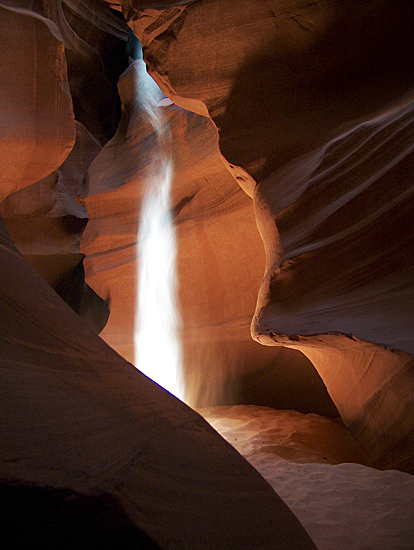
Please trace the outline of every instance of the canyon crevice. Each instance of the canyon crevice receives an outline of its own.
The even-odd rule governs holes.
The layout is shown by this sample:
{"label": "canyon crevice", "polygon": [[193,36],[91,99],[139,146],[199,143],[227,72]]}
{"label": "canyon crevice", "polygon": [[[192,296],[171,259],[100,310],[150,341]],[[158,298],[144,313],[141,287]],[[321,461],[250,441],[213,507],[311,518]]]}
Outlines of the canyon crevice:
{"label": "canyon crevice", "polygon": [[[149,73],[177,105],[210,116],[218,131],[220,149],[240,185],[253,199],[256,219],[266,252],[266,267],[251,327],[253,338],[267,346],[280,345],[301,350],[313,362],[350,431],[378,466],[412,468],[412,456],[394,462],[386,448],[395,448],[413,437],[412,427],[403,435],[395,426],[413,422],[402,418],[412,410],[408,403],[393,415],[384,403],[399,401],[400,388],[413,386],[412,344],[413,276],[412,268],[413,234],[411,227],[412,198],[413,72],[411,58],[413,48],[411,26],[413,8],[404,2],[392,6],[387,2],[318,2],[314,3],[246,2],[234,12],[218,1],[206,1],[183,8],[169,8],[160,13],[144,12],[133,2],[125,2],[129,15],[133,6],[140,17],[130,23],[142,42]],[[201,34],[209,47],[196,40]]]}
{"label": "canyon crevice", "polygon": [[[196,409],[248,404],[327,417],[314,423],[339,436],[332,463],[353,462],[414,474],[414,363],[413,98],[413,3],[405,1],[200,0],[196,1],[0,0],[0,28],[5,46],[0,54],[1,79],[0,201],[1,227],[1,362],[4,398],[2,406],[2,482],[32,487],[47,487],[53,500],[63,487],[81,499],[108,494],[141,532],[131,537],[164,548],[254,548],[260,537],[260,548],[314,548],[300,523],[262,478],[197,414],[133,368],[138,271],[139,219],[146,181],[157,144],[157,132],[143,107],[142,82],[147,72],[159,86],[163,99],[158,103],[172,167],[170,210],[176,238],[177,297],[187,403]],[[207,510],[205,526],[198,532],[190,525]],[[237,503],[237,509],[220,521],[220,511]],[[156,323],[152,328],[161,347],[164,336]],[[243,542],[243,528],[250,520],[251,538]],[[178,494],[177,508],[164,504]],[[275,520],[266,525],[267,506]],[[285,521],[286,538],[278,536]]]}

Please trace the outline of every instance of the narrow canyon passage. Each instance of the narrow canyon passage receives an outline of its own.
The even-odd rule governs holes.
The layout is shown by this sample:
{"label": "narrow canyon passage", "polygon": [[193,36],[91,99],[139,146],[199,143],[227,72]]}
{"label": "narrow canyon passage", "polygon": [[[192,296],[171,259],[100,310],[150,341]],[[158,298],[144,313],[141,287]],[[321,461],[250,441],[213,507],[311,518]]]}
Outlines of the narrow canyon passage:
{"label": "narrow canyon passage", "polygon": [[[413,200],[413,4],[404,0],[331,1],[203,0],[186,2],[169,0],[69,0],[28,2],[0,0],[0,33],[6,46],[0,53],[0,263],[0,440],[0,491],[2,532],[10,528],[16,543],[10,550],[44,537],[53,545],[79,548],[107,540],[112,549],[120,544],[176,550],[259,549],[412,550],[414,537],[414,449]],[[89,526],[79,519],[87,509],[93,517]],[[36,503],[40,505],[35,522],[29,522]]]}
{"label": "narrow canyon passage", "polygon": [[[414,502],[414,481],[411,476],[396,471],[383,473],[368,466],[369,460],[341,422],[311,413],[306,414],[250,405],[235,405],[197,409],[199,413],[258,470],[298,516],[320,550],[372,548],[387,550],[393,545],[410,549],[414,535],[411,516],[407,512]],[[137,86],[143,113],[153,126],[158,144],[152,153],[145,187],[138,232],[139,249],[137,306],[139,323],[135,338],[135,363],[140,370],[179,398],[184,399],[181,356],[173,346],[180,346],[177,325],[176,275],[175,232],[171,215],[170,198],[173,165],[169,156],[169,128],[159,103],[163,94],[147,74],[143,63],[138,73]],[[181,387],[175,383],[181,375]],[[171,344],[167,340],[171,337],[176,339]],[[147,362],[153,368],[146,371]]]}

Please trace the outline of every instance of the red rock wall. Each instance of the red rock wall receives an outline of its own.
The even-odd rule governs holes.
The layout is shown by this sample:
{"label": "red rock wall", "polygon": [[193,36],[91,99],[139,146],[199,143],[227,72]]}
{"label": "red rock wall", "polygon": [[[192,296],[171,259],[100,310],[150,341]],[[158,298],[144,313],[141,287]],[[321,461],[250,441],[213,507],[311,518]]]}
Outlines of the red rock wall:
{"label": "red rock wall", "polygon": [[[272,2],[212,0],[172,6],[168,1],[146,10],[144,4],[130,0],[121,3],[132,27],[141,40],[150,73],[176,104],[192,112],[173,106],[164,108],[172,131],[175,172],[172,199],[179,248],[178,261],[186,375],[195,401],[205,405],[248,396],[257,403],[258,395],[268,395],[264,404],[334,415],[336,410],[308,360],[293,347],[311,360],[322,377],[342,417],[376,465],[411,470],[413,366],[412,287],[412,84],[412,3],[375,1]],[[112,315],[103,336],[124,355],[131,359],[135,301],[137,219],[146,167],[154,137],[134,104],[135,84],[131,67],[119,82],[124,114],[116,134],[84,174],[100,146],[114,135],[122,107],[114,86],[127,61],[126,24],[104,4],[68,2],[38,4],[36,18],[2,8],[1,31],[11,50],[3,49],[3,111],[2,198],[19,189],[0,206],[18,246],[55,283],[70,267],[60,262],[61,253],[78,258],[79,230],[61,223],[72,215],[82,224],[85,217],[81,196],[87,195],[89,225],[84,237],[88,279],[100,296],[111,301]],[[63,41],[67,47],[71,98],[68,93]],[[71,96],[78,121],[76,146]],[[252,334],[265,348],[250,340],[249,325],[253,315]]]}
{"label": "red rock wall", "polygon": [[[44,490],[69,489],[87,497],[110,495],[107,521],[112,522],[111,507],[125,514],[131,524],[137,526],[162,548],[202,549],[228,548],[311,549],[316,548],[297,519],[261,476],[196,413],[148,379],[119,356],[83,323],[18,253],[0,219],[1,300],[0,349],[2,398],[0,402],[0,479],[11,487],[17,481],[24,487],[36,486]],[[36,503],[20,493],[18,500],[30,514]],[[46,527],[44,534],[48,542],[53,528]],[[16,491],[12,495],[11,506],[16,507]],[[45,502],[44,495],[39,497],[41,504]]]}
{"label": "red rock wall", "polygon": [[75,128],[71,99],[68,89],[64,45],[53,36],[45,23],[37,19],[13,12],[0,7],[2,42],[6,45],[1,50],[2,84],[0,94],[0,103],[2,115],[2,132],[0,142],[0,202],[12,192],[32,184],[46,177],[61,165],[70,152],[75,142]]}
{"label": "red rock wall", "polygon": [[[145,12],[129,23],[142,41],[150,73],[176,103],[200,113],[208,111],[219,130],[221,150],[229,163],[244,170],[238,181],[254,199],[256,218],[266,251],[267,266],[252,325],[253,338],[267,345],[287,345],[302,350],[315,364],[346,423],[378,466],[412,469],[412,405],[413,369],[409,355],[413,350],[412,298],[413,294],[412,169],[412,113],[411,92],[414,81],[412,31],[413,6],[404,2],[246,2],[232,9],[228,2],[207,0],[187,7]],[[135,2],[126,2],[130,15]]]}
{"label": "red rock wall", "polygon": [[[333,415],[337,413],[312,365],[300,354],[287,351],[266,349],[251,341],[249,327],[264,266],[263,248],[255,224],[251,201],[243,192],[224,164],[218,149],[217,134],[209,119],[171,105],[161,108],[171,135],[169,151],[173,164],[171,207],[174,214],[175,229],[178,248],[177,261],[179,304],[182,323],[181,335],[188,400],[195,406],[239,402],[242,396],[248,401]],[[137,61],[120,77],[119,88],[123,106],[123,119],[114,138],[102,149],[89,170],[89,195],[85,200],[90,219],[82,241],[82,249],[86,256],[87,280],[99,295],[110,301],[111,315],[101,336],[128,360],[134,361],[134,327],[136,311],[137,241],[140,237],[138,226],[143,189],[156,139],[153,129],[143,113],[139,100],[139,87],[143,85],[142,76],[145,67],[142,61]],[[269,392],[267,381],[258,374],[264,369],[273,373],[274,388]],[[308,390],[310,385],[314,389],[310,399]]]}

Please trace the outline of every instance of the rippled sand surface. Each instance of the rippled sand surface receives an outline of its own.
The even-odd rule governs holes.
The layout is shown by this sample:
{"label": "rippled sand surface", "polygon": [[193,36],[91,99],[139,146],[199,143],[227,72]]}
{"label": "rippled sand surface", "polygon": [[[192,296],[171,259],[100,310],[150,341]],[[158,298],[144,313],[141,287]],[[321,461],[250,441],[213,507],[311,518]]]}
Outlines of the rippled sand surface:
{"label": "rippled sand surface", "polygon": [[[320,550],[412,550],[414,546],[414,476],[396,470],[380,471],[357,462],[364,462],[363,455],[345,429],[335,421],[313,414],[304,415],[295,411],[276,411],[267,407],[245,406],[204,408],[201,412],[220,434],[237,449],[264,477],[298,517]],[[341,463],[341,455],[349,459]]]}

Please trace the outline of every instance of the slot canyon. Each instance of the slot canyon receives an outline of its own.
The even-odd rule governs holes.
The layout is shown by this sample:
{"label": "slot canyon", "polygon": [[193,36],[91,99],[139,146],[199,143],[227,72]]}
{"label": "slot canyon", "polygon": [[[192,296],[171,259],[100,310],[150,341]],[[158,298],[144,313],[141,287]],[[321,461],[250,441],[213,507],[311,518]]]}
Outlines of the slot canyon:
{"label": "slot canyon", "polygon": [[[6,549],[75,549],[262,550],[414,550],[414,63],[414,3],[410,0],[35,0],[0,0],[0,259],[0,355],[1,363],[0,524]],[[169,230],[167,241],[149,239],[157,216]],[[163,200],[158,215],[146,205],[157,185]],[[180,387],[176,391],[166,382],[176,367]],[[170,348],[169,333],[177,337]]]}

